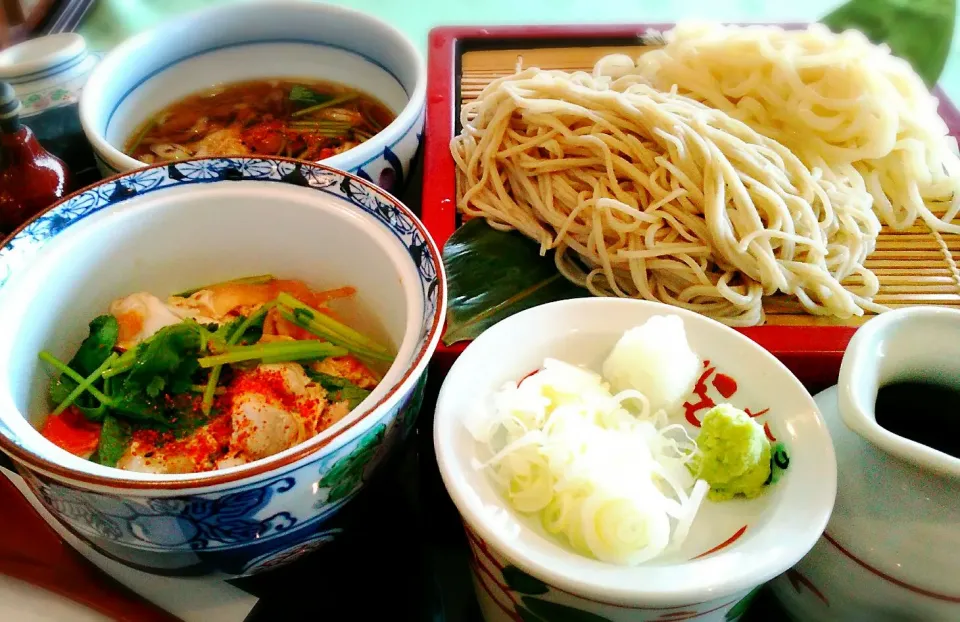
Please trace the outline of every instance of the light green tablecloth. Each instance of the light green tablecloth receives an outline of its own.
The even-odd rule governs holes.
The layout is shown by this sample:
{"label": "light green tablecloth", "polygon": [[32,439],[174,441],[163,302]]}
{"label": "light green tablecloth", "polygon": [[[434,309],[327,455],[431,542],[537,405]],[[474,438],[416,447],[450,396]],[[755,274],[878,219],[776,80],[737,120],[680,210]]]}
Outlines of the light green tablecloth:
{"label": "light green tablecloth", "polygon": [[[426,53],[428,31],[435,25],[478,24],[634,23],[671,22],[688,18],[742,22],[798,22],[815,21],[842,2],[838,0],[333,0],[332,4],[345,5],[377,15],[405,32]],[[106,50],[132,34],[147,28],[168,17],[197,8],[237,0],[99,0],[79,29],[93,49]],[[955,39],[948,63],[940,83],[954,101],[960,101],[960,34]]]}

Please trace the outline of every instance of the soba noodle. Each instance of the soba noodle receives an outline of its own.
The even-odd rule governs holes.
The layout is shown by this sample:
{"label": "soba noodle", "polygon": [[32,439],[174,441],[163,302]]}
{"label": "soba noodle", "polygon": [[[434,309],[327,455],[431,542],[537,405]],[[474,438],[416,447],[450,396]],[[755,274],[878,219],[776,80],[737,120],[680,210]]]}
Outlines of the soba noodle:
{"label": "soba noodle", "polygon": [[494,82],[462,110],[462,132],[451,145],[458,167],[458,207],[467,215],[484,218],[497,229],[516,229],[540,243],[542,253],[554,248],[558,268],[568,278],[596,294],[652,299],[698,311],[732,325],[753,325],[763,322],[762,296],[780,292],[796,297],[809,313],[847,318],[877,308],[868,301],[880,288],[876,277],[862,266],[874,246],[881,225],[871,209],[871,197],[861,177],[825,167],[808,167],[786,147],[726,114],[684,96],[652,89],[629,70],[617,81],[605,76],[530,69]]}
{"label": "soba noodle", "polygon": [[796,32],[768,26],[739,27],[704,24],[683,24],[664,34],[666,46],[641,55],[633,69],[622,58],[607,60],[596,68],[617,77],[636,72],[662,91],[673,88],[747,123],[750,127],[788,147],[810,167],[830,168],[851,176],[850,166],[862,177],[883,222],[899,231],[913,226],[918,217],[934,230],[960,234],[960,224],[952,222],[960,210],[960,162],[946,125],[937,112],[938,103],[906,61],[891,55],[888,47],[873,45],[857,30],[834,34],[820,24]]}

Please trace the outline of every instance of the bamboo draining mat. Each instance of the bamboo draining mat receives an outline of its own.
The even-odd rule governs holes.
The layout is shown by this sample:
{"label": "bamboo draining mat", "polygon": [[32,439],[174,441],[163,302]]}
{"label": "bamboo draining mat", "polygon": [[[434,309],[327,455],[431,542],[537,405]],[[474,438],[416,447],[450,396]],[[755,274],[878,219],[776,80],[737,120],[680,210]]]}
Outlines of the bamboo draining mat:
{"label": "bamboo draining mat", "polygon": [[[921,223],[900,233],[884,227],[879,237],[876,250],[866,261],[866,267],[876,274],[882,284],[874,302],[893,308],[916,305],[944,305],[960,308],[960,234],[935,234]],[[494,79],[512,74],[518,66],[567,71],[590,71],[597,60],[610,53],[622,53],[635,56],[650,48],[640,46],[622,47],[575,47],[468,51],[461,56],[461,105],[475,99],[483,88]],[[773,297],[765,301],[768,325],[858,325],[869,319],[870,315],[846,321],[811,316],[801,311],[796,303],[781,297]]]}

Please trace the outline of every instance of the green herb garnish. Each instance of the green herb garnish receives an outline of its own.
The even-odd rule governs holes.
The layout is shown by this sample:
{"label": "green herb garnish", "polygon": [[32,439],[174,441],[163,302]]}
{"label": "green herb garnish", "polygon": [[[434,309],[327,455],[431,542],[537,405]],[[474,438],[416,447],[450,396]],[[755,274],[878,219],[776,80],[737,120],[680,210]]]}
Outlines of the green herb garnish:
{"label": "green herb garnish", "polygon": [[354,384],[345,378],[328,374],[307,368],[306,372],[309,377],[320,385],[327,391],[332,402],[348,401],[351,410],[357,407],[372,391],[364,389]]}
{"label": "green herb garnish", "polygon": [[273,363],[303,360],[315,360],[330,357],[342,356],[348,353],[346,349],[333,344],[316,341],[280,341],[246,346],[229,346],[224,354],[203,357],[198,360],[200,367],[209,368],[225,364],[256,360],[260,360],[265,363]]}
{"label": "green herb garnish", "polygon": [[114,467],[123,455],[130,440],[131,433],[129,425],[108,414],[104,419],[95,460],[101,465]]}
{"label": "green herb garnish", "polygon": [[[40,358],[58,369],[62,374],[50,385],[49,394],[51,401],[59,407],[67,402],[57,413],[61,412],[69,406],[74,405],[90,420],[98,421],[102,419],[104,396],[95,386],[100,376],[96,375],[88,384],[84,382],[93,375],[104,373],[101,368],[112,353],[119,335],[119,326],[113,315],[100,315],[90,322],[88,335],[69,362],[64,363],[48,352],[40,352]],[[85,390],[74,393],[82,383]]]}
{"label": "green herb garnish", "polygon": [[192,383],[192,376],[198,370],[197,358],[201,353],[201,336],[199,331],[206,330],[192,322],[183,322],[175,325],[164,327],[149,339],[138,345],[136,349],[136,359],[123,383],[124,391],[142,391],[152,398],[157,398],[163,391],[176,394],[188,391]]}
{"label": "green herb garnish", "polygon": [[391,362],[394,358],[385,347],[323,313],[304,304],[286,292],[279,294],[277,301],[279,305],[281,317],[332,343],[345,348],[359,357],[370,360]]}
{"label": "green herb garnish", "polygon": [[294,85],[291,89],[288,97],[290,101],[307,106],[311,106],[324,103],[334,98],[334,96],[330,94],[319,93],[304,85]]}
{"label": "green herb garnish", "polygon": [[291,114],[291,118],[295,118],[305,116],[320,110],[347,102],[357,98],[359,94],[355,92],[345,93],[327,100],[297,111]]}

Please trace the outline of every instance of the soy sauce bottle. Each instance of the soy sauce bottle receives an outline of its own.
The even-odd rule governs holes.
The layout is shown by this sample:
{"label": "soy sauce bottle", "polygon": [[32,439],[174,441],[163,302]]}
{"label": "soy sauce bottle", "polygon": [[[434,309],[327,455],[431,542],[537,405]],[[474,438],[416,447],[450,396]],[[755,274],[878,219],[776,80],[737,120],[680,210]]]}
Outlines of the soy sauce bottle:
{"label": "soy sauce bottle", "polygon": [[47,151],[40,145],[31,129],[21,123],[20,114],[21,105],[11,86],[5,82],[0,82],[0,233],[7,235],[33,216],[65,196],[70,190],[70,174],[64,162]]}

